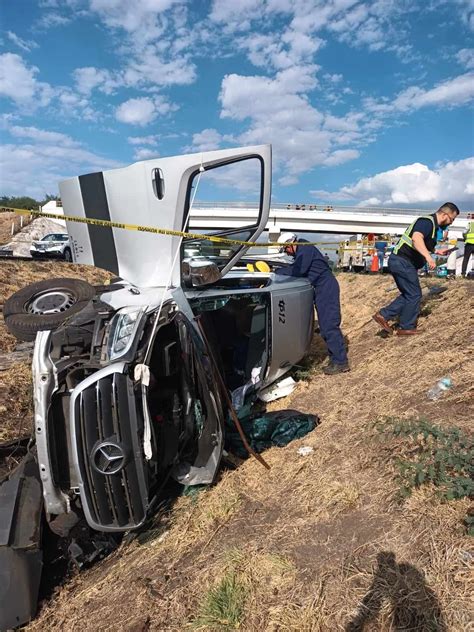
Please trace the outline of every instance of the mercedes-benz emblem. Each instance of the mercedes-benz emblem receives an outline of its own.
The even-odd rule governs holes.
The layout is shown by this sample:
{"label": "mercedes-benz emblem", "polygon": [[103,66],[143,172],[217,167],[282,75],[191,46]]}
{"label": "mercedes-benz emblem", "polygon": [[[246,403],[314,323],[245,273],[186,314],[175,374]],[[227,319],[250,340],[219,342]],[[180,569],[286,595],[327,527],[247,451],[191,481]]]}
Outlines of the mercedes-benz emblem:
{"label": "mercedes-benz emblem", "polygon": [[106,475],[112,475],[121,471],[124,467],[126,463],[126,455],[122,446],[115,442],[107,440],[101,442],[94,447],[91,453],[91,460],[93,468],[99,473]]}

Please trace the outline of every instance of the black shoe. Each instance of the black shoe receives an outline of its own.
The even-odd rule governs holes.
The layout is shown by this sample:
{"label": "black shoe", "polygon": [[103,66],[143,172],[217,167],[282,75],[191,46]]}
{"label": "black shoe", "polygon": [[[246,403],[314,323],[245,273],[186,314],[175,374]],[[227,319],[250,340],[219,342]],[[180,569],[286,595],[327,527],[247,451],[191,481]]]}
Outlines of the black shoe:
{"label": "black shoe", "polygon": [[328,366],[323,367],[323,373],[327,375],[334,375],[336,374],[350,371],[349,363],[339,364],[331,362],[327,365]]}

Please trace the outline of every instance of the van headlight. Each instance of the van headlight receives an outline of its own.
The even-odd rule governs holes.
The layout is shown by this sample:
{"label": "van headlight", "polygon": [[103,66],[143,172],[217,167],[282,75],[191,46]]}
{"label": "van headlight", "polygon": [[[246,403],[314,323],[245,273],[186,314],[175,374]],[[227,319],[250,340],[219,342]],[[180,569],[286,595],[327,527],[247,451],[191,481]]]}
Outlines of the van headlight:
{"label": "van headlight", "polygon": [[145,309],[131,307],[120,310],[113,318],[109,326],[109,332],[107,344],[107,356],[110,361],[114,360],[126,354],[130,348],[132,344],[143,314]]}

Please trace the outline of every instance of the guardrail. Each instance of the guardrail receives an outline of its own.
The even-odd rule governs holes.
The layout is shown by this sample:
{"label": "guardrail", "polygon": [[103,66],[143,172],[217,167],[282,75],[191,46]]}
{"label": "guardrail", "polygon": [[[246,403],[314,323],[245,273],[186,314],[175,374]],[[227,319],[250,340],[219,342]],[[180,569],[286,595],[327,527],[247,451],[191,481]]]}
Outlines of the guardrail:
{"label": "guardrail", "polygon": [[[307,204],[271,203],[271,210],[286,210],[305,211],[324,212],[347,213],[373,214],[388,215],[394,214],[407,215],[425,215],[433,212],[438,209],[405,208],[397,207],[393,208],[389,207],[379,207],[373,206],[367,207],[324,204]],[[220,209],[224,208],[239,209],[257,209],[259,205],[245,202],[212,201],[214,202],[196,201],[193,204],[193,208],[200,209]],[[460,217],[466,216],[474,211],[467,210],[460,212]]]}

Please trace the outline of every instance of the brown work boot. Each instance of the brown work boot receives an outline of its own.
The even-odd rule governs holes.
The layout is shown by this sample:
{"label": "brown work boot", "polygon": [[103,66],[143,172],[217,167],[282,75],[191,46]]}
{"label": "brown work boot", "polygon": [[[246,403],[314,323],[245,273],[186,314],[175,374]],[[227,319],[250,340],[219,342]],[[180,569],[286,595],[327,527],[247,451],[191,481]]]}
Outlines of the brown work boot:
{"label": "brown work boot", "polygon": [[422,333],[419,330],[415,329],[407,330],[403,329],[398,329],[396,332],[397,336],[414,335]]}
{"label": "brown work boot", "polygon": [[378,312],[372,316],[372,318],[382,329],[391,334],[393,333],[393,330],[391,326],[387,320],[379,313],[381,312]]}

